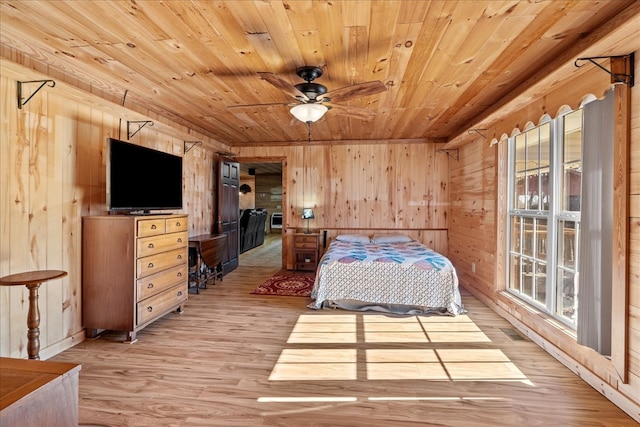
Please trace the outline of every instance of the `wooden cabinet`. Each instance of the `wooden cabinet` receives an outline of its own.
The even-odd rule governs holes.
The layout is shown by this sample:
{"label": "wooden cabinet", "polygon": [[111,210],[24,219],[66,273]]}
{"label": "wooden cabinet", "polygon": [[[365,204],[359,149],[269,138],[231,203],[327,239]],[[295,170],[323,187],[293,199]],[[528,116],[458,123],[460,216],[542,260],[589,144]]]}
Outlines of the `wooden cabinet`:
{"label": "wooden cabinet", "polygon": [[188,217],[184,215],[164,215],[142,216],[114,215],[83,217],[82,302],[83,323],[89,337],[96,336],[99,330],[127,331],[127,340],[135,342],[136,332],[168,312],[181,309],[188,295]]}
{"label": "wooden cabinet", "polygon": [[320,253],[319,234],[315,233],[305,234],[307,233],[297,233],[293,235],[293,249],[295,270],[306,271],[315,271],[318,265]]}

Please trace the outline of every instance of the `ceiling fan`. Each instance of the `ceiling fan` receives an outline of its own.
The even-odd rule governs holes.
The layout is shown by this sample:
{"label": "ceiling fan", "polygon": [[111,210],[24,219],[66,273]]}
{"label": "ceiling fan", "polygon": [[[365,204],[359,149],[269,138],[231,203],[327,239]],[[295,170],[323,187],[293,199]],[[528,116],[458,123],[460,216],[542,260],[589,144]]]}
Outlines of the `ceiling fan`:
{"label": "ceiling fan", "polygon": [[288,95],[296,99],[297,103],[280,103],[254,104],[230,106],[226,108],[244,108],[267,107],[278,105],[291,106],[291,114],[299,120],[305,123],[310,124],[320,119],[330,109],[334,108],[344,114],[354,118],[365,120],[371,119],[376,114],[372,111],[355,107],[337,104],[333,102],[345,101],[359,97],[367,96],[386,91],[386,86],[380,81],[373,81],[347,86],[328,92],[326,86],[313,81],[323,75],[321,67],[305,66],[297,69],[295,73],[306,82],[293,85],[276,74],[268,72],[258,72],[257,74],[263,79]]}

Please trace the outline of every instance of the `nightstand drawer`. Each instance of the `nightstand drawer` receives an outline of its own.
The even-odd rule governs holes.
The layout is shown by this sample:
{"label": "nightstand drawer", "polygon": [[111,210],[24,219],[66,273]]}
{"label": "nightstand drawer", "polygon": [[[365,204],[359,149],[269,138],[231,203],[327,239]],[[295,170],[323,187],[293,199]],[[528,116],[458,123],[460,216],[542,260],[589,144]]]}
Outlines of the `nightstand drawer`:
{"label": "nightstand drawer", "polygon": [[295,241],[294,246],[295,248],[300,249],[316,249],[318,246],[317,242],[303,242]]}
{"label": "nightstand drawer", "polygon": [[311,235],[297,234],[294,236],[296,243],[300,243],[317,245],[318,241],[318,235],[314,234]]}

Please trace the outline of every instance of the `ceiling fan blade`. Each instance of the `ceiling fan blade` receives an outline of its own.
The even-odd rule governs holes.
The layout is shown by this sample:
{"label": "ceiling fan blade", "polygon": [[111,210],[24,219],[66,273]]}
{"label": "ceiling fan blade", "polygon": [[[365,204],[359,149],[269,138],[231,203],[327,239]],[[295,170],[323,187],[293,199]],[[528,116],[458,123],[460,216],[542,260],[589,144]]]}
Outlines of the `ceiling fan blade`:
{"label": "ceiling fan blade", "polygon": [[264,107],[285,106],[294,106],[299,104],[297,103],[265,103],[261,104],[251,104],[233,105],[225,107],[228,109],[252,109]]}
{"label": "ceiling fan blade", "polygon": [[343,114],[348,116],[352,118],[363,120],[370,120],[375,117],[376,113],[370,110],[354,107],[336,104],[331,103],[331,109],[335,110],[339,114]]}
{"label": "ceiling fan blade", "polygon": [[274,73],[266,72],[258,72],[257,74],[262,78],[288,95],[296,99],[304,101],[309,101],[308,97],[294,86]]}
{"label": "ceiling fan blade", "polygon": [[373,81],[365,83],[347,86],[333,90],[322,96],[322,98],[328,98],[333,102],[338,102],[360,97],[367,96],[386,91],[387,89],[385,85],[380,81]]}

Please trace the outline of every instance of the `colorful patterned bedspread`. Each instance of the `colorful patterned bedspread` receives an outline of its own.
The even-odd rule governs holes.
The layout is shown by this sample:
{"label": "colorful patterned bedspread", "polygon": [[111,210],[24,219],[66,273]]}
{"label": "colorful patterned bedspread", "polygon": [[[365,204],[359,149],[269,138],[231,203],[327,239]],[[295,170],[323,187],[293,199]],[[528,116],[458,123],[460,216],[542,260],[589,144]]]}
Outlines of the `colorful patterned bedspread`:
{"label": "colorful patterned bedspread", "polygon": [[399,305],[400,311],[413,314],[418,313],[436,312],[454,315],[464,312],[461,302],[456,272],[451,263],[447,258],[416,241],[404,243],[376,244],[368,244],[333,241],[320,262],[312,295],[315,300],[309,307],[317,309],[331,307],[338,307],[352,309],[367,309],[396,312]]}

